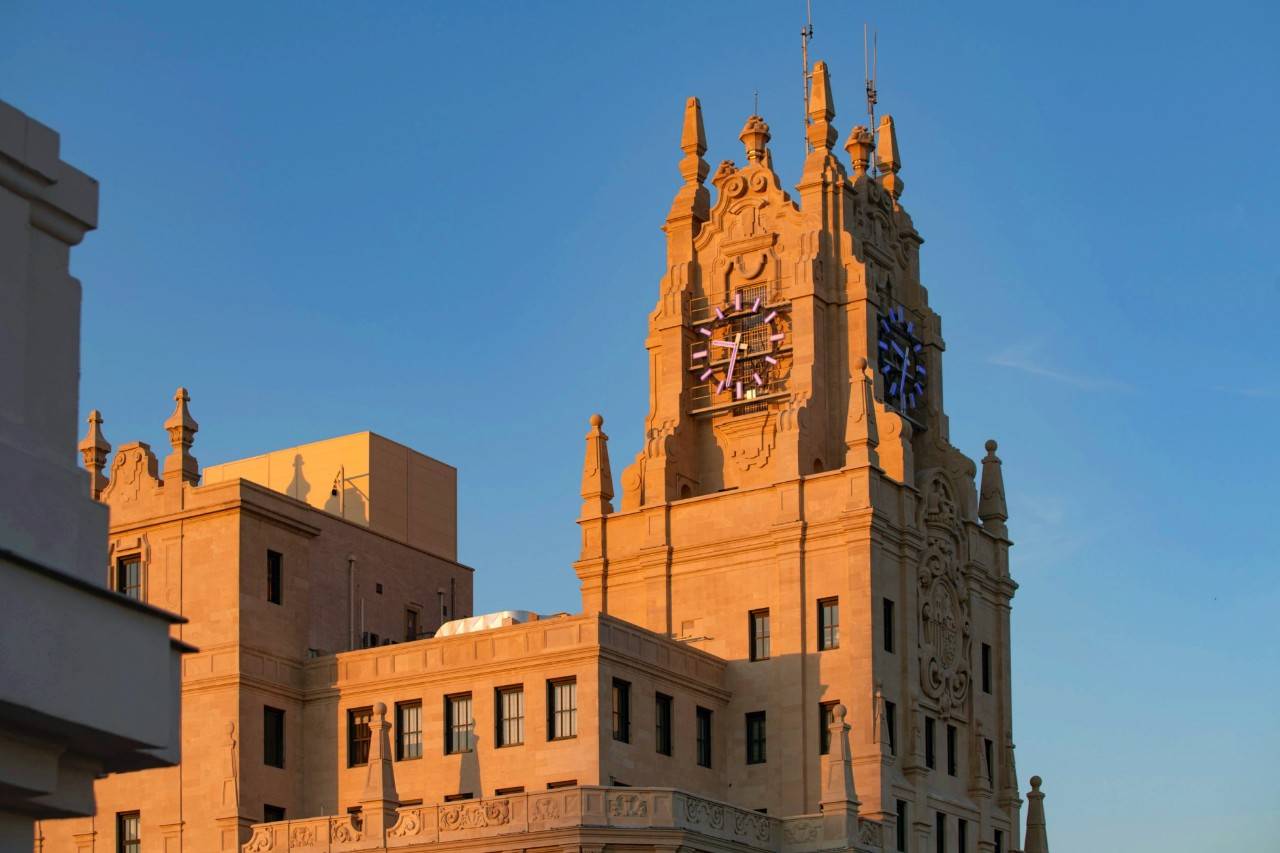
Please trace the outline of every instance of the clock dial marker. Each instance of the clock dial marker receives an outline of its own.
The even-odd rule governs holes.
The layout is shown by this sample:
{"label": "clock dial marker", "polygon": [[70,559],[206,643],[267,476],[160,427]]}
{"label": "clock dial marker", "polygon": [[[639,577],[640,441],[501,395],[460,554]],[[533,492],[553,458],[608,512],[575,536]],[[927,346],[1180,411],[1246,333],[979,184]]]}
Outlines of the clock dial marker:
{"label": "clock dial marker", "polygon": [[751,309],[753,313],[759,309],[761,302],[761,298],[757,297],[754,302]]}
{"label": "clock dial marker", "polygon": [[778,364],[778,360],[770,356],[765,356],[765,361],[770,364],[774,365]]}
{"label": "clock dial marker", "polygon": [[692,358],[696,359],[705,358],[708,354],[708,350],[700,350],[692,353]]}
{"label": "clock dial marker", "polygon": [[772,342],[780,341],[783,340],[784,336],[782,333],[771,335],[769,339]]}
{"label": "clock dial marker", "polygon": [[773,319],[777,317],[777,311],[776,310],[769,312],[765,317],[763,322],[767,323],[772,321]]}
{"label": "clock dial marker", "polygon": [[706,380],[711,376],[714,371],[710,368],[708,368],[700,375],[699,380],[704,381]]}
{"label": "clock dial marker", "polygon": [[710,338],[712,335],[712,331],[704,327],[699,327],[698,329],[699,333],[706,337]]}
{"label": "clock dial marker", "polygon": [[740,380],[735,383],[735,399],[741,399],[742,395],[742,383]]}
{"label": "clock dial marker", "polygon": [[758,373],[753,373],[752,377],[757,386],[761,386],[764,384],[761,378]]}
{"label": "clock dial marker", "polygon": [[718,319],[723,320],[726,318],[722,310],[718,307],[715,308],[715,313]]}
{"label": "clock dial marker", "polygon": [[734,299],[734,309],[740,311],[742,306],[742,296],[741,291],[736,291]]}

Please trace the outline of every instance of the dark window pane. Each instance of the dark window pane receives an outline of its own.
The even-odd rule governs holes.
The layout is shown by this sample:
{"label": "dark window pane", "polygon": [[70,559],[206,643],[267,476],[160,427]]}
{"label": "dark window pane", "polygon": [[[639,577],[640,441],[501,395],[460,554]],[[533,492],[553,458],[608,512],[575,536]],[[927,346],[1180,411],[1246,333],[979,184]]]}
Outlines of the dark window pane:
{"label": "dark window pane", "polygon": [[989,783],[994,784],[993,749],[993,741],[984,737],[984,748],[985,770],[987,777]]}
{"label": "dark window pane", "polygon": [[824,755],[829,753],[831,745],[831,732],[830,727],[834,721],[834,708],[838,702],[832,701],[819,704],[819,753]]}
{"label": "dark window pane", "polygon": [[498,746],[512,746],[524,744],[524,693],[522,687],[499,688],[497,696],[498,716],[496,736]]}
{"label": "dark window pane", "polygon": [[548,682],[548,739],[568,738],[577,736],[576,723],[576,679]]}
{"label": "dark window pane", "polygon": [[994,832],[994,853],[1004,853],[1003,832],[997,828]]}
{"label": "dark window pane", "polygon": [[369,707],[348,710],[348,766],[354,766],[363,765],[368,763],[371,735],[370,726],[373,710]]}
{"label": "dark window pane", "polygon": [[474,747],[474,719],[471,693],[445,697],[445,751],[449,754],[473,752]]}
{"label": "dark window pane", "polygon": [[712,710],[700,707],[696,707],[697,736],[697,761],[700,767],[712,767]]}
{"label": "dark window pane", "polygon": [[907,813],[908,805],[906,801],[900,799],[896,801],[897,816],[896,827],[896,850],[900,853],[906,853],[907,849],[908,828],[907,827]]}
{"label": "dark window pane", "polygon": [[655,737],[656,751],[661,754],[670,756],[672,752],[672,716],[673,702],[672,697],[660,693],[655,695],[655,722],[656,726]]}
{"label": "dark window pane", "polygon": [[419,623],[419,614],[417,610],[413,608],[406,608],[405,615],[405,638],[406,642],[410,642],[419,638],[421,634]]}
{"label": "dark window pane", "polygon": [[267,599],[269,603],[282,604],[283,566],[283,555],[278,552],[267,550]]}
{"label": "dark window pane", "polygon": [[967,853],[967,822],[964,818],[957,819],[957,847],[958,853]]}
{"label": "dark window pane", "polygon": [[945,836],[946,830],[946,816],[941,812],[937,812],[935,818],[935,843],[937,853],[947,853]]}
{"label": "dark window pane", "polygon": [[981,646],[981,675],[982,689],[984,693],[991,693],[991,646],[984,642]]}
{"label": "dark window pane", "polygon": [[268,706],[264,706],[263,725],[264,765],[280,768],[285,767],[285,711]]}
{"label": "dark window pane", "polygon": [[933,718],[929,717],[925,717],[925,766],[931,769],[935,767],[936,762],[935,749],[935,722]]}
{"label": "dark window pane", "polygon": [[951,725],[947,725],[946,729],[947,751],[947,773],[953,776],[957,775],[957,730],[955,726]]}
{"label": "dark window pane", "polygon": [[396,742],[397,760],[408,760],[420,758],[423,750],[421,703],[416,701],[396,704]]}
{"label": "dark window pane", "polygon": [[141,558],[137,554],[118,559],[117,563],[116,580],[116,591],[136,600],[143,600],[143,576]]}
{"label": "dark window pane", "polygon": [[140,853],[141,849],[140,828],[140,813],[136,812],[117,813],[117,853]]}
{"label": "dark window pane", "polygon": [[818,614],[819,626],[818,635],[820,651],[838,648],[839,644],[839,612],[838,599],[831,598],[818,601]]}
{"label": "dark window pane", "polygon": [[766,746],[766,714],[762,711],[747,713],[746,718],[746,742],[747,750],[746,763],[751,764],[765,763],[767,757]]}
{"label": "dark window pane", "polygon": [[621,742],[630,742],[630,683],[619,679],[614,679],[612,683],[612,716],[613,738]]}
{"label": "dark window pane", "polygon": [[265,823],[277,822],[286,820],[286,810],[282,807],[268,804],[264,804],[263,809],[264,815],[263,819]]}
{"label": "dark window pane", "polygon": [[883,601],[883,646],[885,651],[891,653],[895,650],[894,638],[895,634],[894,615],[894,602],[886,598]]}
{"label": "dark window pane", "polygon": [[770,658],[770,612],[766,609],[749,612],[749,635],[750,659],[754,661],[764,660]]}

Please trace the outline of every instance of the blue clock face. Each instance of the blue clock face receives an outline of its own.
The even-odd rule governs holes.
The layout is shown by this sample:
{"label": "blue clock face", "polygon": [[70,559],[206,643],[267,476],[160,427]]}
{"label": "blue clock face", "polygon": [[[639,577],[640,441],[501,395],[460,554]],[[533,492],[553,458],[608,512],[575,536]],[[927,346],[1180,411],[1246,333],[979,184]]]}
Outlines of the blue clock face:
{"label": "blue clock face", "polygon": [[927,369],[923,362],[923,343],[917,336],[917,329],[913,321],[908,319],[902,306],[895,306],[879,318],[878,363],[883,378],[884,400],[886,404],[903,414],[911,415],[924,403],[927,378]]}

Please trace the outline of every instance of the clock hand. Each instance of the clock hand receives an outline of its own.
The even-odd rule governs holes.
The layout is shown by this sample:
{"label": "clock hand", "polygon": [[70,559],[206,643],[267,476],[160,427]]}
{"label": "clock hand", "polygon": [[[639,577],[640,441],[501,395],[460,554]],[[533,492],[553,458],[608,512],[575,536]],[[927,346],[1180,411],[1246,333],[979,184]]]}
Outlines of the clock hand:
{"label": "clock hand", "polygon": [[738,333],[735,337],[733,344],[734,349],[731,351],[730,361],[724,384],[727,388],[732,382],[732,377],[740,345],[741,333]]}
{"label": "clock hand", "polygon": [[715,346],[730,348],[734,348],[738,345],[733,342],[727,341],[712,341],[710,345]]}

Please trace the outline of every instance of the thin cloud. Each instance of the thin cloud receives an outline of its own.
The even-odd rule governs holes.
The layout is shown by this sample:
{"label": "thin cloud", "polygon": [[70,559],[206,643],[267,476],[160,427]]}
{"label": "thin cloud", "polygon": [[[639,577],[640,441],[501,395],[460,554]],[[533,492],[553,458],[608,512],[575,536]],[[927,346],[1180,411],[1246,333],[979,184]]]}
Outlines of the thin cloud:
{"label": "thin cloud", "polygon": [[989,358],[988,363],[1043,377],[1087,391],[1101,392],[1110,391],[1129,391],[1133,389],[1127,384],[1110,378],[1077,374],[1060,370],[1045,364],[1035,357],[1033,352],[1036,347],[1030,343],[1012,347]]}

